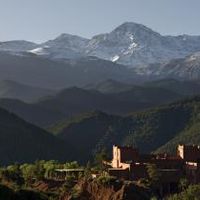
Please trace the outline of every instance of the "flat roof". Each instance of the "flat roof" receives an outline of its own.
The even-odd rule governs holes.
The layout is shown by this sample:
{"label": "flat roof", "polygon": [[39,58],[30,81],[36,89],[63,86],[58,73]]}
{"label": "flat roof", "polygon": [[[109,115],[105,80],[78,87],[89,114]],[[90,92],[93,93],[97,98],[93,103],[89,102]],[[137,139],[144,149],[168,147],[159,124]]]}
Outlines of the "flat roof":
{"label": "flat roof", "polygon": [[127,167],[126,169],[120,168],[110,168],[107,170],[114,171],[124,171],[128,169]]}
{"label": "flat roof", "polygon": [[81,169],[55,169],[55,171],[60,172],[82,172],[85,170],[83,169],[79,168]]}
{"label": "flat roof", "polygon": [[176,172],[180,170],[178,169],[158,169],[158,171],[165,172]]}

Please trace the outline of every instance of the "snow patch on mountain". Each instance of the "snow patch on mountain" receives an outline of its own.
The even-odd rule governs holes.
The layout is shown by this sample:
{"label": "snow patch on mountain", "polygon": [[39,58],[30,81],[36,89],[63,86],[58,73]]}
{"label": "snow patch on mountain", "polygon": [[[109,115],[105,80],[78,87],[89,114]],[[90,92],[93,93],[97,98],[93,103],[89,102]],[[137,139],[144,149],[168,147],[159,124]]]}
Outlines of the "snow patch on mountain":
{"label": "snow patch on mountain", "polygon": [[117,55],[112,58],[111,59],[112,62],[116,62],[120,57]]}
{"label": "snow patch on mountain", "polygon": [[45,47],[39,47],[35,49],[28,51],[28,52],[33,54],[42,56],[43,55],[48,55],[48,48],[50,47],[47,46],[43,46]]}

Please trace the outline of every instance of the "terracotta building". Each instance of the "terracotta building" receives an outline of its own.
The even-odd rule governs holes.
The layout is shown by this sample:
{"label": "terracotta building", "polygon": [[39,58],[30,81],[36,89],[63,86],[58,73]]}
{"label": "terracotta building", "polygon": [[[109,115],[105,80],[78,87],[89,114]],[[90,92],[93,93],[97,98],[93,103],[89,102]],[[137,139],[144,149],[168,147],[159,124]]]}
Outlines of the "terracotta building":
{"label": "terracotta building", "polygon": [[169,190],[178,186],[180,179],[186,177],[190,182],[195,183],[200,182],[200,147],[193,145],[178,145],[177,150],[177,154],[172,156],[167,154],[151,154],[143,155],[145,154],[140,154],[139,150],[135,148],[129,147],[115,146],[114,144],[113,149],[113,158],[110,164],[112,168],[108,170],[109,174],[116,177],[130,180],[134,180],[136,181],[141,179],[148,178],[147,167],[150,163],[156,165],[157,169],[160,173],[161,184],[165,187],[162,188],[169,188]]}
{"label": "terracotta building", "polygon": [[200,146],[194,145],[179,145],[177,149],[177,155],[179,156],[186,161],[194,162],[198,162],[196,161],[200,160]]}

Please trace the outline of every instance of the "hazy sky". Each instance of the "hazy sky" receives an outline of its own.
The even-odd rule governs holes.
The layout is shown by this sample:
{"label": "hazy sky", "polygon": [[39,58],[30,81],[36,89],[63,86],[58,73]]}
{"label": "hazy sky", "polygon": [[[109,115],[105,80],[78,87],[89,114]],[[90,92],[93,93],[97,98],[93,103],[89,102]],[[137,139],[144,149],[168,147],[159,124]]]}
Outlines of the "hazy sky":
{"label": "hazy sky", "polygon": [[67,33],[74,34],[90,38],[94,35],[100,33],[109,32],[117,26],[126,21],[131,21],[143,24],[163,34],[171,34],[175,35],[180,34],[187,34],[200,35],[200,0],[0,0],[0,41],[19,39],[24,39],[37,42],[55,38],[57,36],[62,33]]}

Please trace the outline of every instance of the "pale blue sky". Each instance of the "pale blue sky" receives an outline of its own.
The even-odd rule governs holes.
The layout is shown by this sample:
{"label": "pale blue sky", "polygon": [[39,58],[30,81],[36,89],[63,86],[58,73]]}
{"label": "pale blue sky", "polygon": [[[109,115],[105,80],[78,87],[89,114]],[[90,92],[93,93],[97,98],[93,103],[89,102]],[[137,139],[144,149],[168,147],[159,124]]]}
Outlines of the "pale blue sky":
{"label": "pale blue sky", "polygon": [[92,36],[99,33],[109,32],[117,26],[126,21],[131,21],[143,24],[163,34],[170,34],[174,35],[181,34],[187,34],[200,35],[200,0],[0,0],[0,41],[19,39],[24,39],[32,41],[43,41],[54,38],[62,33],[67,33],[74,34],[90,38]]}

